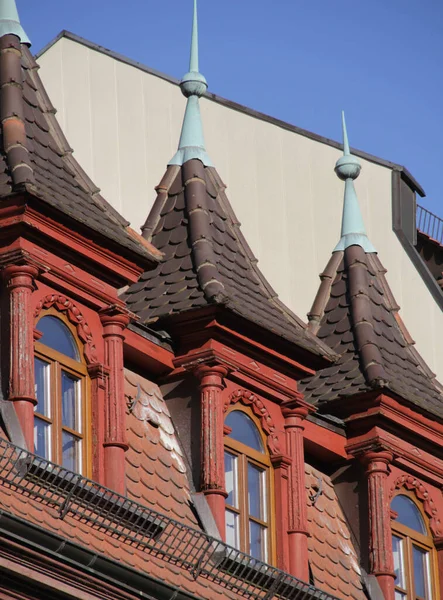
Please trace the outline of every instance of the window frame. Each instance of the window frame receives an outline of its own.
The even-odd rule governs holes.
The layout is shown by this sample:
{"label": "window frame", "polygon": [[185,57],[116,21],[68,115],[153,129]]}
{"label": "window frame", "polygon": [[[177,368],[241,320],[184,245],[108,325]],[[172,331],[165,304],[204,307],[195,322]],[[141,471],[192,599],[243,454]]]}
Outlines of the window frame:
{"label": "window frame", "polygon": [[[86,362],[83,351],[83,344],[79,338],[75,327],[64,314],[51,308],[41,312],[35,325],[36,335],[34,346],[34,359],[38,359],[50,365],[49,386],[49,401],[51,416],[47,417],[35,409],[34,416],[51,425],[50,443],[52,448],[48,460],[62,466],[62,437],[63,430],[81,440],[81,450],[78,473],[89,478],[92,472],[91,455],[91,404],[90,400],[91,392],[91,385]],[[56,318],[64,324],[72,336],[78,352],[78,361],[73,359],[46,345],[40,341],[38,325],[41,319],[48,316]],[[62,424],[61,375],[63,371],[79,379],[80,392],[80,419],[81,431],[76,431]]]}
{"label": "window frame", "polygon": [[[415,495],[407,490],[402,489],[393,495],[390,501],[391,517],[391,535],[403,540],[404,544],[404,564],[406,585],[406,589],[400,588],[394,578],[395,590],[404,595],[405,600],[424,600],[424,598],[416,595],[415,590],[413,556],[412,554],[413,546],[424,550],[429,553],[429,579],[430,583],[429,590],[431,600],[438,600],[439,596],[438,591],[439,587],[438,582],[438,557],[429,523],[429,519]],[[416,507],[420,515],[427,533],[427,535],[396,521],[397,514],[392,507],[392,503],[395,497],[400,495],[407,497]]]}
{"label": "window frame", "polygon": [[[275,564],[276,559],[275,526],[275,499],[274,472],[267,444],[266,436],[263,431],[259,420],[253,412],[243,405],[234,404],[224,413],[224,422],[231,412],[242,412],[249,417],[257,429],[263,448],[263,453],[245,444],[229,437],[229,426],[224,425],[224,451],[238,457],[238,469],[237,480],[239,509],[225,503],[225,515],[228,510],[239,515],[239,550],[250,555],[250,541],[249,526],[250,520],[267,529],[266,549],[267,555],[264,561],[270,564]],[[247,486],[247,471],[248,463],[265,471],[265,485],[267,520],[258,519],[249,513]]]}

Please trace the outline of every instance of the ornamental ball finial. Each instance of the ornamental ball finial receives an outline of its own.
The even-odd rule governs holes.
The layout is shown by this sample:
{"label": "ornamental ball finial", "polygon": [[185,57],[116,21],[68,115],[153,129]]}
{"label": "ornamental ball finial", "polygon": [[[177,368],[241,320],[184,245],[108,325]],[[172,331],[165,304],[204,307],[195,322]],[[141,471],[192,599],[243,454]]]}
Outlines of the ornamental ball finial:
{"label": "ornamental ball finial", "polygon": [[186,98],[193,96],[202,97],[207,90],[208,86],[206,79],[202,74],[196,71],[189,71],[183,78],[180,83],[180,87],[183,94]]}
{"label": "ornamental ball finial", "polygon": [[350,154],[344,155],[337,160],[335,167],[335,171],[338,177],[342,180],[350,179],[355,180],[359,176],[361,169],[361,164],[357,157]]}

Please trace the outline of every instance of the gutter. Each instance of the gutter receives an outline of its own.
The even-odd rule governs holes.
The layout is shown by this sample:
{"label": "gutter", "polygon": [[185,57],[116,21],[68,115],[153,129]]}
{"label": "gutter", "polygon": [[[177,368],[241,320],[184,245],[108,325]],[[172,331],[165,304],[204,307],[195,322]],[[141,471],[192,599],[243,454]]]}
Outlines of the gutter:
{"label": "gutter", "polygon": [[26,548],[36,551],[41,555],[51,557],[64,564],[75,568],[136,597],[147,600],[191,600],[199,600],[197,597],[153,577],[142,573],[129,567],[123,566],[117,561],[106,558],[99,554],[47,531],[20,518],[14,516],[4,510],[0,510],[0,534]]}

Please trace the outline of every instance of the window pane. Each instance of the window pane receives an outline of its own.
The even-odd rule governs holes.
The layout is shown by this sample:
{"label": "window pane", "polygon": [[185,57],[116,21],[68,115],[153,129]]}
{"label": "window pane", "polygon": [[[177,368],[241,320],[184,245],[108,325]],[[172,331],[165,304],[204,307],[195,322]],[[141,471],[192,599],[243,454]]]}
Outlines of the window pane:
{"label": "window pane", "polygon": [[406,599],[406,593],[401,592],[397,590],[395,590],[394,600],[402,600]]}
{"label": "window pane", "polygon": [[80,409],[79,386],[79,379],[68,373],[62,370],[62,425],[80,432],[80,424],[81,420],[79,415]]}
{"label": "window pane", "polygon": [[406,589],[405,579],[404,558],[403,540],[393,534],[392,539],[393,552],[394,564],[394,570],[396,578],[395,581],[395,585],[403,589]]}
{"label": "window pane", "polygon": [[427,532],[421,515],[417,507],[412,500],[402,494],[395,496],[390,507],[398,514],[396,521],[421,533],[426,535]]}
{"label": "window pane", "polygon": [[242,411],[231,411],[226,418],[226,425],[230,427],[232,431],[229,435],[229,437],[242,443],[252,448],[261,452],[264,451],[261,438],[257,429],[252,420]]}
{"label": "window pane", "polygon": [[51,425],[36,416],[34,419],[34,453],[39,456],[40,456],[49,460],[51,459],[50,435],[51,431]]}
{"label": "window pane", "polygon": [[240,545],[239,536],[239,515],[228,510],[226,510],[226,543],[231,546],[235,548],[239,549]]}
{"label": "window pane", "polygon": [[430,598],[429,587],[429,553],[422,549],[413,545],[413,560],[414,576],[415,596],[428,599]]}
{"label": "window pane", "polygon": [[231,454],[232,453],[225,452],[225,481],[226,491],[228,495],[226,499],[226,504],[230,505],[238,509],[238,489],[237,484],[238,480],[237,469],[237,457]]}
{"label": "window pane", "polygon": [[49,418],[51,417],[50,410],[50,365],[42,360],[37,358],[34,359],[35,371],[35,395],[37,400],[37,404],[34,408],[34,411],[39,413]]}
{"label": "window pane", "polygon": [[248,492],[249,514],[258,519],[265,521],[267,520],[266,509],[266,496],[265,473],[264,471],[249,463],[248,464]]}
{"label": "window pane", "polygon": [[43,334],[39,341],[49,347],[75,360],[79,360],[79,358],[77,346],[69,330],[61,320],[55,317],[49,315],[41,318],[37,325],[37,329]]}
{"label": "window pane", "polygon": [[78,472],[80,463],[80,440],[71,434],[64,431],[62,433],[62,466],[72,471]]}
{"label": "window pane", "polygon": [[250,550],[249,552],[253,557],[266,562],[267,560],[267,529],[264,527],[250,520]]}

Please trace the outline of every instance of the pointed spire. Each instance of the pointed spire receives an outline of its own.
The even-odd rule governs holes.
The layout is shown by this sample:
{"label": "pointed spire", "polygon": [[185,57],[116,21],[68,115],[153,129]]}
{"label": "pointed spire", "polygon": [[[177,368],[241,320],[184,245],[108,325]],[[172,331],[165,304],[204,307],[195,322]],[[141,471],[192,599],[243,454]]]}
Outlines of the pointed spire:
{"label": "pointed spire", "polygon": [[367,236],[359,204],[354,185],[354,180],[359,176],[361,169],[360,161],[354,156],[350,152],[344,112],[342,112],[343,140],[343,155],[337,162],[335,168],[335,172],[340,179],[345,181],[345,188],[342,218],[341,238],[334,251],[343,251],[348,247],[354,245],[360,245],[366,253],[372,253],[376,251]]}
{"label": "pointed spire", "polygon": [[200,110],[199,99],[206,91],[208,86],[205,78],[199,71],[198,32],[197,0],[194,0],[194,9],[189,71],[183,78],[180,84],[181,90],[184,96],[188,99],[177,153],[175,155],[169,163],[169,165],[182,165],[189,160],[194,159],[199,159],[206,166],[213,166],[211,161],[206,152]]}
{"label": "pointed spire", "polygon": [[32,45],[29,39],[21,25],[17,9],[15,0],[0,0],[0,37],[10,34],[16,35],[23,44]]}

